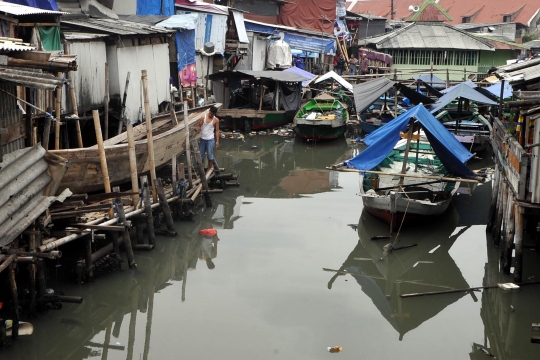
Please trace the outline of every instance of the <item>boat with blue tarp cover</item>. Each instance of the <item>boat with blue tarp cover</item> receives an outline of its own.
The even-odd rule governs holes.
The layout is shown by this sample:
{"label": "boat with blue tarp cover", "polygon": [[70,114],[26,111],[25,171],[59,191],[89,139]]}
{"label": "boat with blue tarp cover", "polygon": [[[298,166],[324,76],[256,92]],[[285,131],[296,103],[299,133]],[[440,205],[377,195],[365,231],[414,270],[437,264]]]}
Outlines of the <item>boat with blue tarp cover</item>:
{"label": "boat with blue tarp cover", "polygon": [[[417,105],[384,126],[365,137],[364,141],[368,147],[360,154],[344,163],[347,168],[360,173],[360,193],[366,210],[374,216],[390,224],[392,228],[396,228],[403,222],[411,223],[425,220],[425,217],[440,215],[445,212],[457,192],[464,193],[472,191],[475,184],[483,180],[465,165],[473,156],[423,105]],[[462,183],[468,184],[472,188],[459,188]]]}

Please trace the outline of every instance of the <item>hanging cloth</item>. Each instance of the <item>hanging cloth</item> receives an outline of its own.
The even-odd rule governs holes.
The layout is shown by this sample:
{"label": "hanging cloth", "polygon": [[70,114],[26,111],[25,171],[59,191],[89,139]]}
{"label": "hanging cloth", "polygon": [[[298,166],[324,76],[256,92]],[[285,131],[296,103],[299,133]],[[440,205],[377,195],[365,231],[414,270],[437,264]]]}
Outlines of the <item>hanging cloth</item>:
{"label": "hanging cloth", "polygon": [[39,29],[41,40],[44,50],[49,51],[63,50],[60,38],[60,28],[55,26],[46,28],[44,27],[39,27]]}

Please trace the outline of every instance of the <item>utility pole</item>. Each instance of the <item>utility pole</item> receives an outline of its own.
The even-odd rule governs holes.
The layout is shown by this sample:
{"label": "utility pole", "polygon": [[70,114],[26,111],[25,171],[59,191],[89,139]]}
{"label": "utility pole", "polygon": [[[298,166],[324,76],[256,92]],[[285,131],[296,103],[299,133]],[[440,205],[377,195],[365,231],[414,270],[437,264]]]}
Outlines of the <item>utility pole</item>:
{"label": "utility pole", "polygon": [[394,20],[394,0],[391,0],[391,10],[390,14],[391,16],[391,20]]}

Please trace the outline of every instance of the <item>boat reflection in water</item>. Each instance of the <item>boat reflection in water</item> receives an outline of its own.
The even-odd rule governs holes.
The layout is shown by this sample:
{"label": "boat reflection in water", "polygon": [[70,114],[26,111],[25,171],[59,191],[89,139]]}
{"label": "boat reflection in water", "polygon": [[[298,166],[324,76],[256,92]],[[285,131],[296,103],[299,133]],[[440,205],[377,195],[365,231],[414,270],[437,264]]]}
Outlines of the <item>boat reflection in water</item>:
{"label": "boat reflection in water", "polygon": [[[391,239],[379,240],[372,240],[372,236],[383,236],[388,234],[388,226],[378,221],[364,210],[358,225],[359,242],[349,256],[328,283],[328,288],[331,289],[335,280],[340,276],[351,274],[361,287],[363,292],[369,296],[381,314],[399,334],[400,341],[406,333],[413,330],[429,319],[435,316],[445,308],[468,294],[460,293],[437,296],[402,299],[401,294],[459,289],[470,287],[448,251],[460,235],[469,228],[464,227],[454,233],[458,220],[456,210],[452,207],[443,220],[428,224],[419,229],[403,229],[399,235],[399,241],[394,247],[417,244],[417,246],[395,251],[387,256],[383,254],[383,246],[394,241],[396,232]],[[475,295],[471,293],[476,302]]]}
{"label": "boat reflection in water", "polygon": [[[338,139],[330,144],[323,143],[311,144],[286,138],[271,136],[260,136],[246,137],[245,141],[224,140],[217,152],[216,157],[220,166],[237,175],[240,183],[244,182],[250,184],[239,188],[234,193],[247,197],[270,198],[296,198],[306,194],[313,194],[330,191],[338,186],[338,172],[324,170],[328,165],[340,162],[349,155],[347,153],[349,148],[346,139]],[[230,193],[230,187],[227,192]]]}

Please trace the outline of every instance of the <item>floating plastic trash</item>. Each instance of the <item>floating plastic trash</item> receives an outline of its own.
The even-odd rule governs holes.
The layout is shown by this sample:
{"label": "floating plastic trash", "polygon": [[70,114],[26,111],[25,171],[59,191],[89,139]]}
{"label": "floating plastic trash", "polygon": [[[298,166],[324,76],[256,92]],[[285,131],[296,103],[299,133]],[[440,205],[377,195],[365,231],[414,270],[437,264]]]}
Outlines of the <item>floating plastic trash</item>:
{"label": "floating plastic trash", "polygon": [[330,353],[338,353],[342,351],[342,346],[335,346],[333,347],[329,347],[327,348]]}

